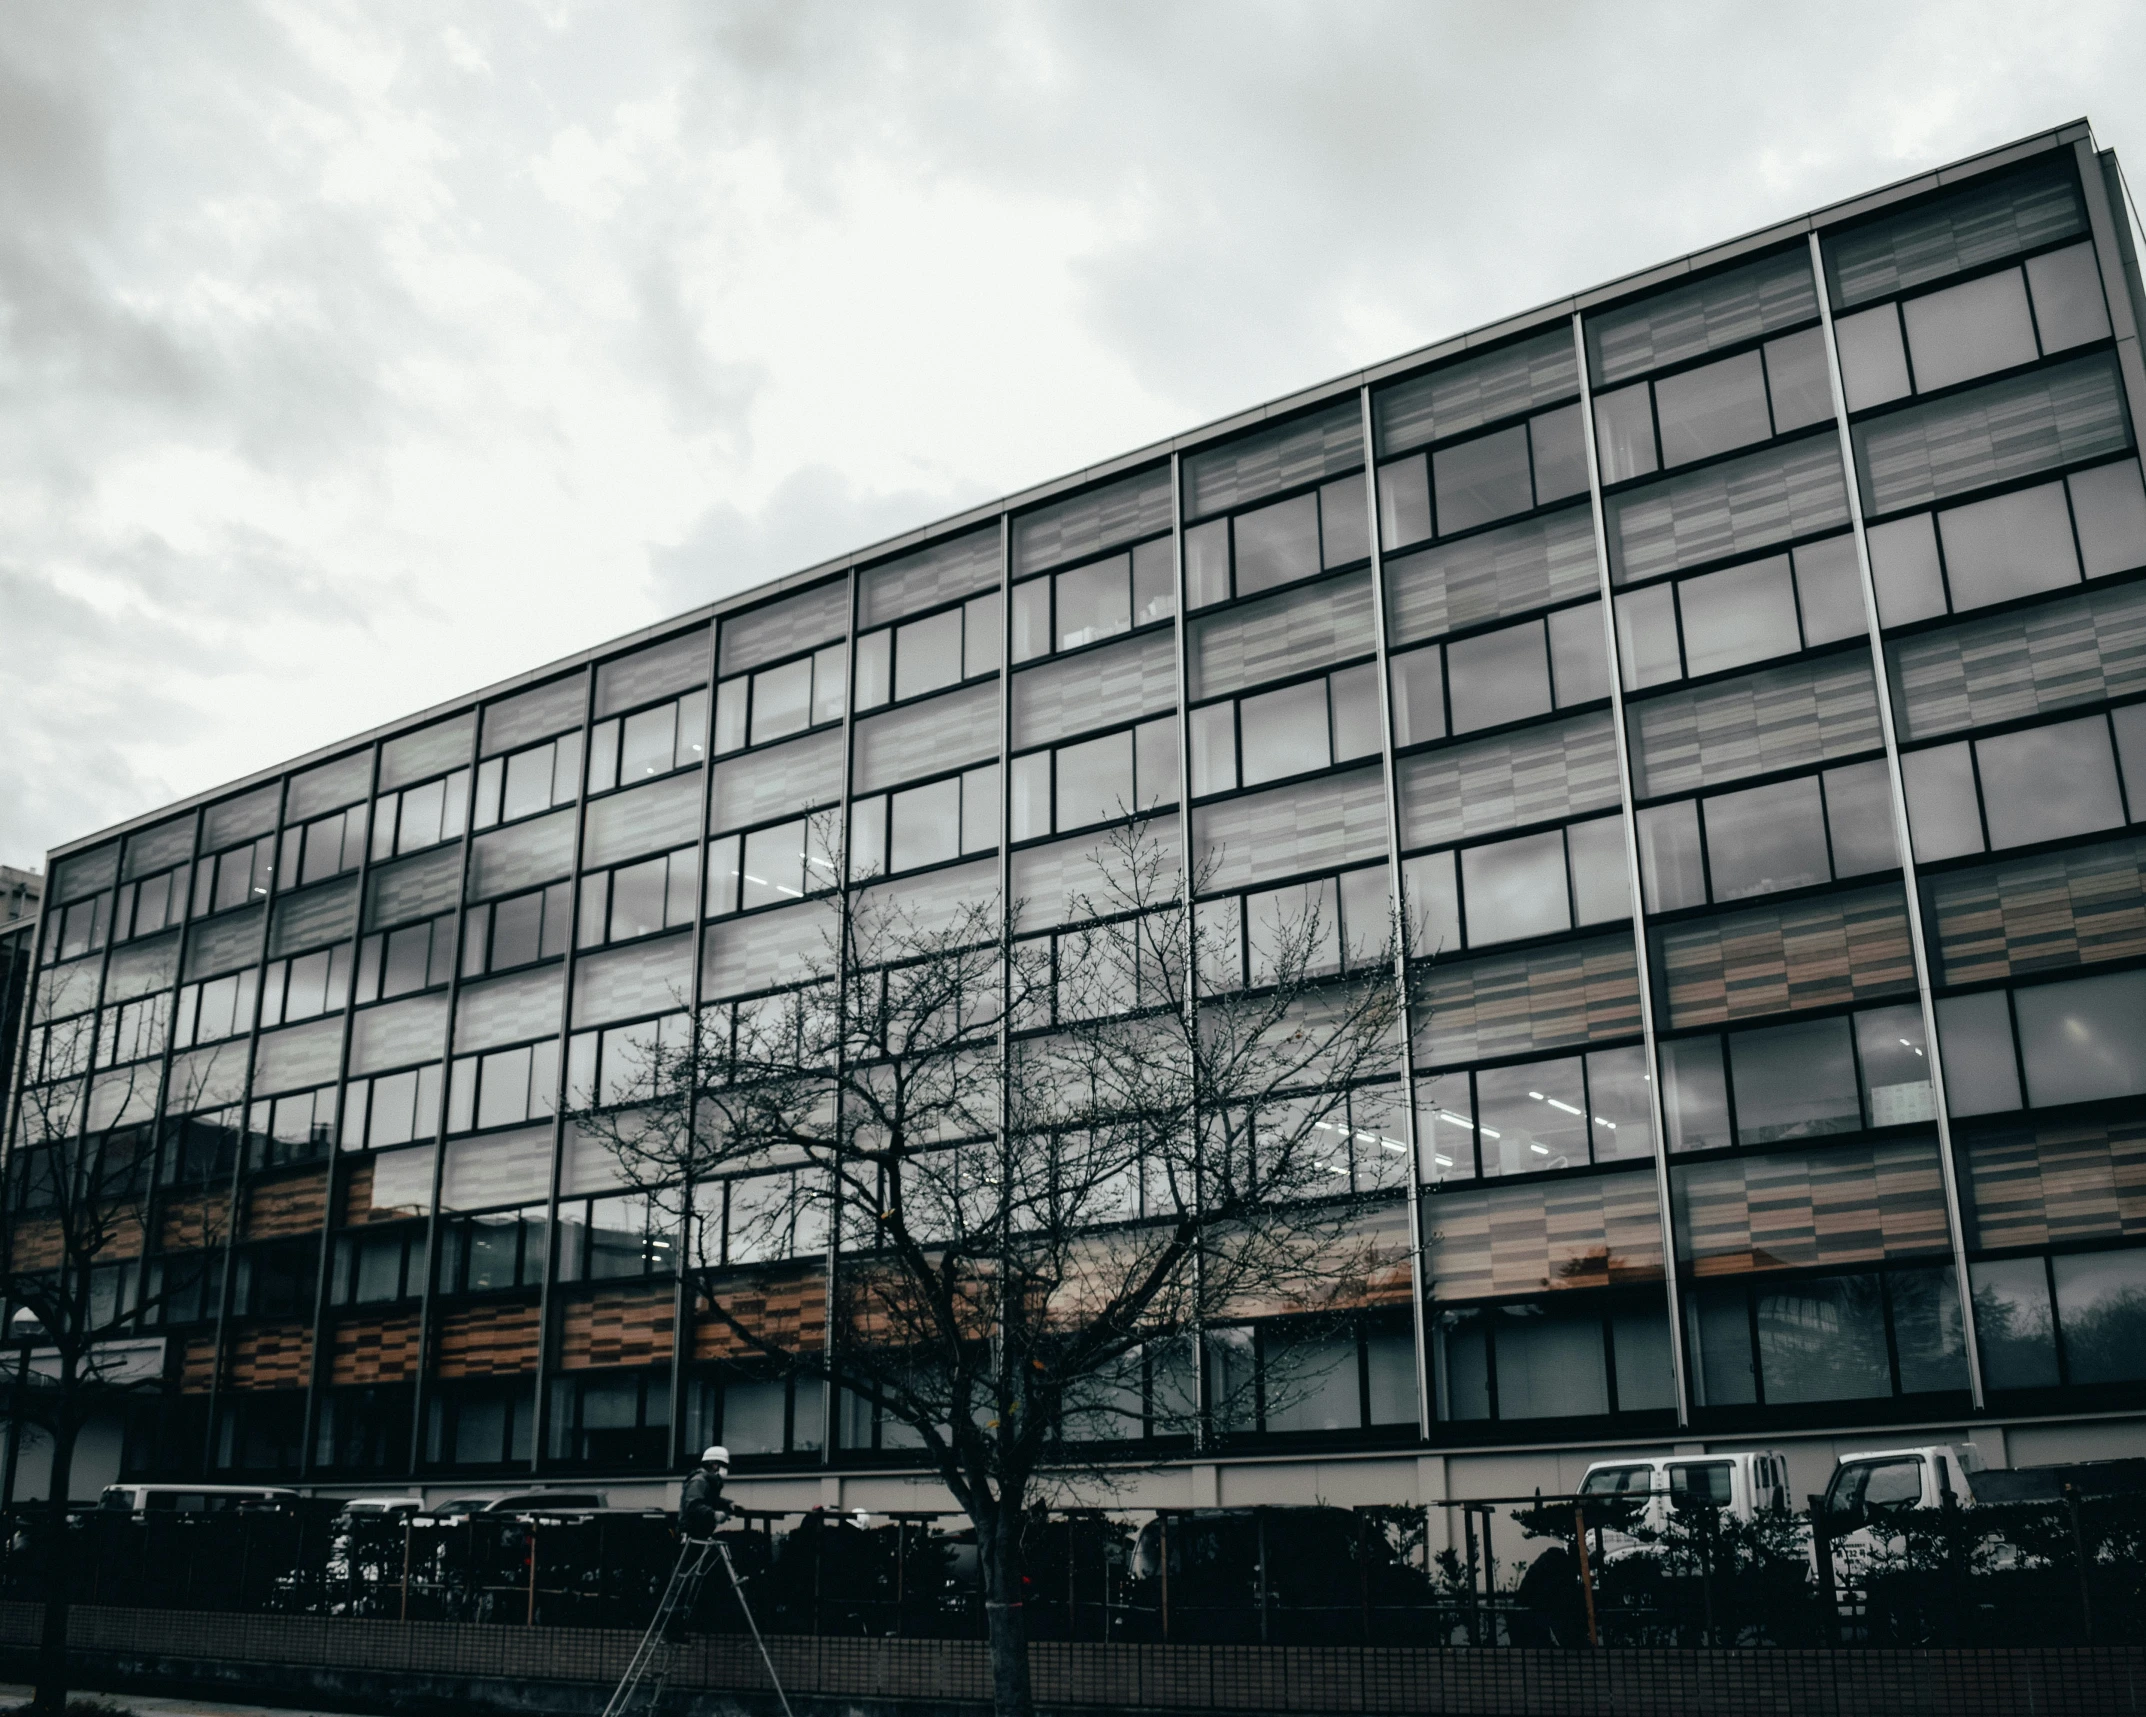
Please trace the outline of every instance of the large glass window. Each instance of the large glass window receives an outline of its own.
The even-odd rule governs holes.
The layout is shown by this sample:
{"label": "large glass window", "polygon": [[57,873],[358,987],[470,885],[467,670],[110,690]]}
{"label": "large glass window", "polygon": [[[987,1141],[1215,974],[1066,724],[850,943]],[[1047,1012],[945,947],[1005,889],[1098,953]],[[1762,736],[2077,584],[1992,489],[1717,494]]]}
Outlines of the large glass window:
{"label": "large glass window", "polygon": [[1713,1035],[1671,1039],[1661,1044],[1665,1076],[1663,1096],[1671,1151],[1680,1152],[1739,1145],[1750,1147],[1878,1127],[1927,1122],[1936,1114],[1921,1012],[1914,1003],[1860,1010],[1855,1015]]}
{"label": "large glass window", "polygon": [[1164,537],[1137,545],[1131,550],[1048,577],[1031,580],[1014,587],[1013,658],[1017,662],[1094,643],[1171,617],[1176,612],[1171,539]]}
{"label": "large glass window", "polygon": [[1435,1403],[1443,1422],[1542,1420],[1661,1410],[1673,1404],[1668,1387],[1666,1321],[1656,1308],[1641,1309],[1614,1298],[1606,1304],[1576,1306],[1541,1300],[1440,1310],[1431,1327]]}
{"label": "large glass window", "polygon": [[2129,972],[2021,989],[2013,997],[2030,1102],[2034,1107],[2146,1093],[2146,1036],[2139,1023],[2146,1020],[2146,972]]}
{"label": "large glass window", "polygon": [[[464,831],[468,812],[470,771],[461,769],[448,776],[379,797],[373,809],[371,858],[375,863],[397,855],[428,848],[459,837]],[[197,868],[197,915],[205,908],[200,892],[210,869],[206,862]],[[215,910],[225,908],[224,890],[219,887]],[[219,870],[228,865],[233,855],[225,853],[219,861]],[[272,853],[273,841],[261,842],[265,853]],[[266,893],[264,874],[260,891]]]}
{"label": "large glass window", "polygon": [[[781,665],[726,679],[718,685],[714,748],[719,755],[841,720],[847,688],[847,645],[835,643]],[[725,626],[727,656],[731,627]]]}
{"label": "large glass window", "polygon": [[1983,851],[2076,836],[2125,825],[2126,809],[2117,769],[2116,734],[2108,715],[2096,715],[1997,736],[1910,752],[1901,760],[1916,856],[1925,863]]}
{"label": "large glass window", "polygon": [[1964,1393],[1968,1386],[1959,1304],[1948,1267],[1918,1266],[1869,1273],[1755,1277],[1744,1280],[1701,1280],[1686,1287],[1693,1394],[1706,1407],[1776,1406],[1932,1393]]}
{"label": "large glass window", "polygon": [[1786,782],[1640,810],[1637,821],[1643,886],[1649,912],[1667,912],[1712,901],[1726,902],[1896,867],[1890,784],[1882,758]]}
{"label": "large glass window", "polygon": [[1595,409],[1604,483],[1614,484],[1735,450],[1830,418],[1832,411],[1822,332],[1815,328],[1773,339],[1759,349],[1598,396]]}
{"label": "large glass window", "polygon": [[1654,1147],[1644,1048],[1632,1045],[1465,1072],[1443,1072],[1425,1080],[1426,1104],[1419,1118],[1419,1132],[1437,1156],[1435,1179],[1442,1181],[1520,1175],[1648,1158]]}
{"label": "large glass window", "polygon": [[2024,264],[1843,317],[1838,325],[1843,376],[1850,411],[1857,412],[1913,393],[1937,390],[2108,337],[2110,326],[2090,241],[2034,257]]}
{"label": "large glass window", "polygon": [[708,709],[705,688],[634,714],[597,723],[589,741],[588,790],[594,794],[699,764],[706,754]]}
{"label": "large glass window", "polygon": [[1392,660],[1397,744],[1404,746],[1526,720],[1607,697],[1609,688],[1600,606],[1590,602],[1516,625],[1397,655]]}
{"label": "large glass window", "polygon": [[2134,1381],[2146,1376],[2146,1250],[2129,1250],[2056,1256],[2051,1265],[2067,1378],[2075,1385]]}
{"label": "large glass window", "polygon": [[[1380,747],[1375,664],[1367,664],[1232,702],[1204,705],[1192,710],[1192,792],[1197,796],[1275,780],[1376,754]],[[1161,733],[1173,725],[1166,722],[1148,725]]]}
{"label": "large glass window", "polygon": [[1611,816],[1495,843],[1411,857],[1403,866],[1412,946],[1419,955],[1533,937],[1630,917],[1631,907],[1621,820]]}
{"label": "large glass window", "polygon": [[1239,513],[1234,519],[1214,518],[1187,529],[1183,536],[1188,607],[1195,609],[1301,580],[1369,557],[1367,514],[1361,472],[1325,483],[1317,490]]}
{"label": "large glass window", "polygon": [[[791,901],[834,887],[838,875],[831,850],[834,833],[831,816],[796,817],[771,827],[722,838],[709,845],[705,908],[710,917]],[[671,883],[674,872],[664,872],[663,922],[682,922],[691,915],[689,906],[673,920]],[[644,887],[644,905],[651,909],[655,903],[653,871]],[[883,797],[870,803],[883,811],[878,833],[884,840]],[[853,823],[853,841],[859,837],[862,819]]]}
{"label": "large glass window", "polygon": [[2112,575],[2146,563],[2146,495],[2135,458],[2070,473],[2066,478],[1931,513],[1921,512],[1873,526],[1867,537],[1882,622],[1890,628]]}
{"label": "large glass window", "polygon": [[1626,689],[1638,690],[1688,677],[1713,674],[1866,633],[1866,617],[1853,537],[1838,536],[1799,546],[1792,552],[1667,584],[1656,585],[1617,598],[1618,644]]}

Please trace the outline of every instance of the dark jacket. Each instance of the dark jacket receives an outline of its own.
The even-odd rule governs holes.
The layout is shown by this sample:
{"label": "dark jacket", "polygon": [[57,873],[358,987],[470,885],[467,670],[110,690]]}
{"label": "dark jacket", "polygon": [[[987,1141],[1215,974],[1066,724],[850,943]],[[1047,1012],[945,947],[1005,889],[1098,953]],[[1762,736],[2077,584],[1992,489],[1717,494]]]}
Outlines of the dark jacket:
{"label": "dark jacket", "polygon": [[720,1520],[728,1516],[730,1509],[722,1494],[722,1475],[705,1467],[697,1467],[685,1482],[681,1497],[680,1521],[685,1536],[704,1539],[713,1535]]}

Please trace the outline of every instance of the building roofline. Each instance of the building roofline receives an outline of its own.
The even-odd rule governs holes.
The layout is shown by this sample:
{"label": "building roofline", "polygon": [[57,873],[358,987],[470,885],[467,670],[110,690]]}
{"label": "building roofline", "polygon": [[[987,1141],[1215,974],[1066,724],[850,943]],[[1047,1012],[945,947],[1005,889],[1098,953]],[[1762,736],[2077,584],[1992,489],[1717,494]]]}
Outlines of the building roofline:
{"label": "building roofline", "polygon": [[1660,263],[1648,266],[1240,410],[733,593],[217,785],[182,797],[47,850],[47,875],[60,859],[298,770],[659,639],[862,566],[871,565],[961,534],[1007,513],[1026,510],[1256,426],[1295,415],[1418,368],[1567,320],[1573,315],[1809,233],[1824,230],[1949,184],[2093,139],[2091,124],[2084,116]]}

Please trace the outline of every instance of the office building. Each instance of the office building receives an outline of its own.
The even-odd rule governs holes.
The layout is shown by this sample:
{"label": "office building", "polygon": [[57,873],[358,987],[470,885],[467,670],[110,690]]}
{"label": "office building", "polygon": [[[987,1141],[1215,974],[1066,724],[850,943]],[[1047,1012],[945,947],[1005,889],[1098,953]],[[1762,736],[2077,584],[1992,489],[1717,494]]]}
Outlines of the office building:
{"label": "office building", "polygon": [[[2146,307],[2122,178],[2082,122],[1538,308],[756,589],[54,851],[21,1081],[36,1091],[88,1080],[79,1127],[158,1130],[150,1253],[114,1266],[113,1292],[156,1295],[166,1390],[130,1419],[119,1458],[133,1474],[267,1475],[331,1488],[553,1476],[657,1487],[709,1436],[739,1451],[738,1495],[756,1506],[918,1503],[904,1453],[865,1418],[830,1435],[821,1392],[759,1375],[677,1291],[672,1244],[555,1121],[570,1072],[648,1040],[680,1006],[723,1007],[782,985],[830,872],[806,821],[824,809],[913,902],[1005,892],[1028,902],[1022,934],[1050,933],[1076,866],[1130,804],[1254,922],[1292,899],[1377,923],[1405,890],[1414,1018],[1390,1078],[1418,1173],[1390,1197],[1415,1263],[1360,1311],[1335,1385],[1203,1448],[1124,1437],[1131,1502],[1399,1502],[1570,1485],[1587,1458],[1622,1447],[1781,1445],[1807,1493],[1843,1448],[1972,1436],[1993,1463],[2146,1447],[2146,828],[2146,506],[2137,449]],[[775,1303],[815,1295],[821,1237],[796,1234],[791,1258],[733,1259]],[[18,1259],[46,1242],[18,1193],[9,1220]],[[40,1143],[18,1126],[9,1188]]]}

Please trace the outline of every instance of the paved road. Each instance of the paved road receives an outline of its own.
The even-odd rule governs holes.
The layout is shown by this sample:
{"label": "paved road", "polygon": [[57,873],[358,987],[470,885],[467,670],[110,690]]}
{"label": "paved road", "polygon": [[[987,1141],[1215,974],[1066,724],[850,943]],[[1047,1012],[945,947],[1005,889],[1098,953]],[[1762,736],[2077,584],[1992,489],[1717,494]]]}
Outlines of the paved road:
{"label": "paved road", "polygon": [[[132,1711],[140,1717],[325,1717],[315,1709],[269,1707],[218,1700],[205,1701],[114,1693],[77,1693],[73,1697],[91,1700],[101,1705]],[[0,1709],[27,1703],[34,1691],[30,1686],[0,1683]]]}

